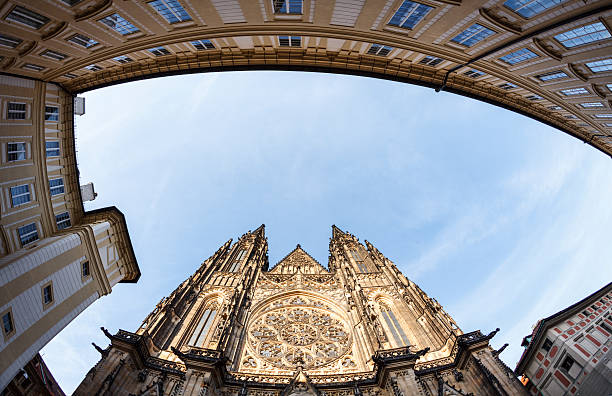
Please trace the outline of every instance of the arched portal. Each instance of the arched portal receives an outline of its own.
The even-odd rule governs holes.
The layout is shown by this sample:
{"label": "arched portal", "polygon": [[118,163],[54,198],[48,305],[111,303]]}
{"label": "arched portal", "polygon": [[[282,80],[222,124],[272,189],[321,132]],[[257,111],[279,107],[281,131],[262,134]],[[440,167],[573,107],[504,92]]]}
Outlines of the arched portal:
{"label": "arched portal", "polygon": [[525,1],[490,0],[465,4],[460,0],[390,0],[368,1],[348,0],[254,1],[238,0],[174,1],[171,10],[164,1],[137,0],[117,2],[107,0],[67,0],[53,3],[10,0],[4,6],[0,25],[3,31],[0,67],[4,72],[61,84],[68,92],[75,93],[133,80],[185,73],[238,70],[298,70],[352,74],[412,83],[459,94],[494,104],[536,119],[572,135],[608,154],[612,154],[612,69],[611,42],[612,6],[606,1],[565,0],[536,7]]}

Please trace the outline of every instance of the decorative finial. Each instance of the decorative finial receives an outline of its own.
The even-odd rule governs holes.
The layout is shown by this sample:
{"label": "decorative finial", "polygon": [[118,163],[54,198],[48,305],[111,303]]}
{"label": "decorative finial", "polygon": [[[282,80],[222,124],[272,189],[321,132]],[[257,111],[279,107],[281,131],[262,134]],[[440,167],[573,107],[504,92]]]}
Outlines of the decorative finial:
{"label": "decorative finial", "polygon": [[301,244],[300,246],[299,242],[296,246],[296,250],[297,249],[301,248]]}

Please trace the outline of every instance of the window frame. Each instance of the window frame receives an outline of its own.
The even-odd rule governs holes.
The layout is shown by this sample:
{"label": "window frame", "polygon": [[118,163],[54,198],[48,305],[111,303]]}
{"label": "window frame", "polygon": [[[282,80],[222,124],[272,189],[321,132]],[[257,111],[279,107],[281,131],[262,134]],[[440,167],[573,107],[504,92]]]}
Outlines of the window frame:
{"label": "window frame", "polygon": [[[193,21],[193,19],[189,13],[181,3],[177,0],[150,0],[146,2],[151,8],[169,24],[172,25],[184,23]],[[172,21],[155,5],[152,4],[157,2],[161,2],[164,6],[166,11],[177,19],[176,21]],[[181,8],[177,12],[169,2],[174,2]],[[186,14],[188,19],[183,19],[180,15],[181,10]]]}
{"label": "window frame", "polygon": [[[493,36],[498,33],[496,30],[491,28],[485,24],[478,22],[474,22],[459,33],[450,39],[449,38],[449,43],[460,46],[460,48],[472,48],[480,43],[486,39]],[[469,40],[484,31],[490,31],[491,33],[487,35],[476,41],[470,45],[463,44],[464,42]],[[468,35],[461,40],[454,40],[465,33],[476,25],[483,28],[473,33]]]}
{"label": "window frame", "polygon": [[[54,50],[48,49],[46,49],[40,53],[39,52],[39,56],[56,61],[61,62],[62,62],[67,59],[68,59],[69,56],[67,55]],[[55,55],[57,56],[52,56]]]}
{"label": "window frame", "polygon": [[[89,260],[83,260],[81,263],[81,278],[83,282],[86,281],[92,277],[91,268]],[[84,270],[87,269],[87,271]]]}
{"label": "window frame", "polygon": [[394,49],[394,47],[391,47],[386,45],[375,43],[371,43],[369,48],[368,49],[365,53],[365,55],[377,56],[380,57],[388,57],[390,54]]}
{"label": "window frame", "polygon": [[535,2],[538,2],[538,0],[532,0],[514,9],[506,4],[512,0],[507,0],[501,5],[510,11],[517,15],[521,18],[528,20],[539,15],[540,15],[548,10],[552,9],[563,4],[570,0],[562,0],[558,3],[543,9],[529,16],[526,16],[516,11],[517,10],[525,7]]}
{"label": "window frame", "polygon": [[[612,38],[612,34],[610,32],[607,25],[600,20],[597,21],[579,26],[574,28],[557,34],[553,36],[553,39],[566,50],[572,50],[573,48],[580,47],[599,42]],[[596,25],[601,25],[604,29],[596,32],[607,32],[608,37],[604,37],[599,39],[567,46],[563,43],[572,40],[576,40],[581,37],[586,37],[595,32],[590,33],[586,32],[586,33],[579,36],[577,35],[576,31],[582,29],[593,26]],[[576,36],[569,39],[569,37],[565,40],[559,39],[559,36],[566,35],[569,33]]]}
{"label": "window frame", "polygon": [[76,33],[65,39],[69,42],[84,48],[87,49],[94,47],[99,44],[99,42],[83,34],[79,33]]}
{"label": "window frame", "polygon": [[[16,331],[15,317],[14,316],[11,305],[9,307],[4,310],[0,315],[0,319],[2,320],[1,327],[2,325],[2,332],[4,339],[5,342],[9,342],[8,341],[11,337],[15,335]],[[6,316],[8,315],[11,325],[12,329],[10,331],[6,332],[4,322],[4,317]]]}
{"label": "window frame", "polygon": [[[424,21],[431,12],[437,8],[434,6],[411,0],[402,0],[398,7],[393,11],[391,16],[385,26],[409,31],[415,29],[420,23]],[[400,22],[397,24],[392,24],[391,22],[396,16],[400,12],[401,8],[407,3],[411,3],[417,5],[410,10],[404,15],[400,17]],[[420,6],[426,7],[428,8],[417,16],[419,18],[410,26],[404,26],[409,19],[416,13]]]}
{"label": "window frame", "polygon": [[[45,152],[46,158],[51,158],[60,157],[61,155],[61,145],[59,141],[60,140],[46,140],[45,143]],[[57,143],[57,148],[52,147],[48,147],[49,142],[50,143]],[[50,152],[53,153],[57,150],[57,154],[49,154]]]}
{"label": "window frame", "polygon": [[[27,142],[23,141],[25,142],[7,142],[6,145],[6,150],[7,158],[6,162],[13,162],[24,161],[28,159],[28,157]],[[23,145],[23,150],[10,150],[10,145]],[[17,157],[16,159],[11,159],[11,155],[14,154],[20,154],[18,153],[23,153],[23,157],[24,158],[20,159]]]}
{"label": "window frame", "polygon": [[[26,102],[9,101],[8,100],[6,109],[5,118],[7,120],[15,121],[19,121],[28,119],[28,103]],[[11,109],[11,105],[23,105],[24,109],[23,110]],[[23,118],[14,118],[9,114],[23,114]]]}
{"label": "window frame", "polygon": [[[304,0],[281,0],[286,9],[286,12],[277,11],[275,4],[276,0],[270,0],[271,6],[272,14],[276,16],[289,16],[304,15]],[[297,3],[298,1],[300,4],[300,12],[291,12],[291,3]]]}
{"label": "window frame", "polygon": [[[200,39],[196,40],[190,41],[190,44],[198,51],[204,51],[216,49],[216,48],[213,42],[209,39]],[[213,47],[212,48],[208,48],[205,44],[209,44]],[[204,47],[202,48],[198,48],[198,46]]]}
{"label": "window frame", "polygon": [[[59,122],[59,116],[60,114],[59,109],[60,111],[59,105],[52,105],[54,104],[49,105],[45,104],[45,122]],[[54,109],[57,111],[48,111],[48,109]]]}
{"label": "window frame", "polygon": [[[53,287],[53,282],[54,281],[50,280],[49,281],[42,285],[41,288],[41,301],[42,303],[43,311],[47,309],[55,303],[55,295]],[[50,299],[48,301],[46,300],[47,294],[47,289],[49,292],[48,294]]]}
{"label": "window frame", "polygon": [[[7,48],[14,49],[18,47],[23,41],[24,40],[8,35],[4,34],[0,34],[0,46]],[[3,42],[9,43],[11,44],[6,44]]]}
{"label": "window frame", "polygon": [[[20,227],[17,227],[16,232],[17,232],[17,236],[20,243],[20,246],[23,248],[30,246],[37,241],[40,240],[40,236],[38,232],[38,226],[36,222],[32,222],[32,223],[25,224]],[[34,226],[34,230],[29,232],[27,234],[21,235],[20,230],[27,227],[32,225]],[[35,234],[36,238],[31,240],[24,243],[24,237],[28,237]]]}
{"label": "window frame", "polygon": [[507,53],[504,55],[498,58],[504,65],[509,66],[514,66],[518,64],[526,62],[530,60],[539,58],[541,56],[536,52],[528,47],[523,47],[518,49],[517,49]]}
{"label": "window frame", "polygon": [[[9,196],[12,208],[20,207],[29,203],[32,202],[32,195],[31,186],[30,182],[25,184],[21,184],[12,186],[9,187]],[[26,193],[21,193],[14,195],[12,190],[26,186]],[[15,198],[25,197],[23,196],[28,196],[28,200],[20,203],[15,203]]]}
{"label": "window frame", "polygon": [[[49,23],[51,19],[47,17],[20,5],[15,5],[4,18],[6,20],[35,30],[39,30]],[[15,18],[14,15],[11,19],[13,12],[20,12],[22,18],[27,19],[34,21],[34,23],[30,24]]]}
{"label": "window frame", "polygon": [[[70,213],[66,211],[55,215],[56,226],[57,226],[58,231],[64,230],[68,228],[72,227]],[[67,218],[58,219],[58,217],[63,216],[67,214]],[[66,223],[67,221],[67,225],[65,224],[62,226],[60,226],[60,223]]]}
{"label": "window frame", "polygon": [[172,52],[168,50],[165,46],[157,46],[159,47],[155,47],[147,49],[148,52],[156,57],[158,57],[172,55]]}
{"label": "window frame", "polygon": [[[295,36],[289,35],[285,36],[283,35],[279,35],[278,37],[277,35],[278,44],[279,48],[301,48],[302,46],[302,36]],[[295,41],[299,41],[299,45],[294,45]],[[286,39],[287,45],[283,44],[283,43]]]}
{"label": "window frame", "polygon": [[[119,34],[123,37],[138,33],[141,31],[136,25],[116,12],[113,12],[101,18],[98,18],[97,21],[111,30]],[[112,20],[114,16],[117,20]]]}
{"label": "window frame", "polygon": [[[51,197],[53,197],[65,194],[66,191],[63,177],[54,177],[56,178],[48,179],[49,189]],[[61,184],[56,185],[52,186],[51,183],[53,181],[58,181],[56,180],[61,180]],[[62,190],[61,192],[57,192],[53,193],[54,189],[58,190]]]}

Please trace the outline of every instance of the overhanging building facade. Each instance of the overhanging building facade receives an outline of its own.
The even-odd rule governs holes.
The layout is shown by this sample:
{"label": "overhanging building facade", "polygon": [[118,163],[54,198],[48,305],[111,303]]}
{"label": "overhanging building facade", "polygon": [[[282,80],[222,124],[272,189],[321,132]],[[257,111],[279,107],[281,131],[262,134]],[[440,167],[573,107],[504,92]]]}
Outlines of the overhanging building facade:
{"label": "overhanging building facade", "polygon": [[395,265],[366,240],[364,246],[352,235],[333,226],[328,268],[324,268],[299,246],[272,268],[268,268],[267,242],[263,225],[254,231],[246,233],[235,243],[227,242],[169,296],[161,300],[136,332],[121,330],[114,335],[104,329],[112,344],[101,352],[102,358],[89,372],[76,391],[75,395],[143,395],[150,394],[179,396],[212,395],[390,395],[527,395],[522,384],[488,344],[497,331],[485,335],[478,331],[463,333],[435,299],[429,297],[415,284],[402,275]]}
{"label": "overhanging building facade", "polygon": [[362,75],[418,84],[475,98],[507,108],[549,124],[608,154],[612,154],[612,55],[612,5],[607,0],[490,0],[486,1],[444,0],[144,0],[121,1],[103,0],[70,0],[46,1],[8,0],[0,8],[0,71],[55,83],[73,94],[116,83],[157,76],[206,71],[273,69],[318,71]]}
{"label": "overhanging building facade", "polygon": [[97,299],[109,293],[118,282],[137,282],[140,273],[128,232],[125,217],[115,206],[86,212],[83,206],[83,198],[87,193],[87,186],[81,191],[75,154],[72,95],[56,84],[12,76],[2,75],[0,79],[0,98],[3,114],[0,124],[0,319],[2,336],[0,336],[0,390],[67,324]]}

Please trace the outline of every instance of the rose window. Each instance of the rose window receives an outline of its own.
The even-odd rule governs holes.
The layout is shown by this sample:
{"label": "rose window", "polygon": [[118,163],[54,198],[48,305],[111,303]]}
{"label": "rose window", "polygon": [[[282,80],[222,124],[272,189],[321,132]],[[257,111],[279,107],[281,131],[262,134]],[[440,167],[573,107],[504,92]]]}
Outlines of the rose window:
{"label": "rose window", "polygon": [[271,304],[266,310],[255,317],[249,325],[248,332],[250,349],[256,355],[277,367],[288,369],[293,369],[299,366],[309,369],[326,365],[341,358],[351,350],[351,338],[346,323],[336,314],[320,305],[304,306],[305,302],[297,297],[289,306],[285,305],[281,307]]}

